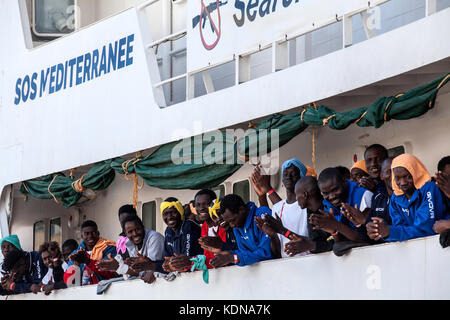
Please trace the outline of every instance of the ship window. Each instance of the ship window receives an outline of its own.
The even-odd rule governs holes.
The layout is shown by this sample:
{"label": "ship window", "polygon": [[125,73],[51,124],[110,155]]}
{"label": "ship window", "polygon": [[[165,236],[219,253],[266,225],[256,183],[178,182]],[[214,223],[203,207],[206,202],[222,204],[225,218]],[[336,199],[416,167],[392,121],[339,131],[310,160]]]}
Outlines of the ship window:
{"label": "ship window", "polygon": [[38,1],[34,0],[32,3],[33,16],[32,23],[32,29],[34,34],[39,37],[58,37],[74,31],[75,27],[75,0],[42,0]]}
{"label": "ship window", "polygon": [[33,250],[36,251],[40,248],[38,247],[45,242],[45,225],[44,221],[39,221],[33,224]]}
{"label": "ship window", "polygon": [[55,218],[50,220],[50,241],[55,241],[59,243],[61,245],[62,238],[61,225],[61,218]]}
{"label": "ship window", "polygon": [[215,193],[218,199],[220,199],[224,197],[225,195],[225,189],[224,185],[220,185],[212,189]]}
{"label": "ship window", "polygon": [[233,184],[233,194],[239,195],[244,201],[246,203],[250,201],[250,191],[249,180],[242,180],[244,181],[237,182]]}
{"label": "ship window", "polygon": [[151,201],[143,204],[142,211],[142,220],[144,225],[146,229],[152,230],[156,230],[156,203],[155,201]]}
{"label": "ship window", "polygon": [[402,146],[398,146],[396,147],[395,147],[388,149],[388,156],[393,158],[397,156],[405,153],[405,148]]}

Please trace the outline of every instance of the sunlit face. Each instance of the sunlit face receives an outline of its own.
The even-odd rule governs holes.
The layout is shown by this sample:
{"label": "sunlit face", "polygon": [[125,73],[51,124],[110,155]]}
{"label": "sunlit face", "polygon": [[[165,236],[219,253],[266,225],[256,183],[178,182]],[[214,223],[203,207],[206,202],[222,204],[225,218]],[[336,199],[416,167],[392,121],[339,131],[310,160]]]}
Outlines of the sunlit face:
{"label": "sunlit face", "polygon": [[291,165],[283,171],[283,173],[282,180],[283,184],[287,190],[294,190],[295,186],[295,185],[300,178],[300,171],[296,166],[292,165]]}
{"label": "sunlit face", "polygon": [[124,228],[125,234],[131,242],[132,241],[135,245],[139,245],[142,244],[144,237],[145,232],[143,227],[136,221],[129,221],[125,223]]}
{"label": "sunlit face", "polygon": [[385,152],[382,149],[378,148],[371,148],[365,152],[364,156],[366,168],[367,169],[369,174],[372,178],[377,180],[380,179],[381,165],[382,163],[386,158]]}
{"label": "sunlit face", "polygon": [[181,216],[177,209],[174,207],[169,207],[171,208],[166,208],[163,212],[162,216],[164,221],[169,228],[176,229],[181,223]]}
{"label": "sunlit face", "polygon": [[334,206],[339,208],[341,205],[341,203],[346,201],[347,191],[346,184],[344,180],[340,181],[335,178],[330,180],[319,183],[319,188],[325,200],[329,202]]}
{"label": "sunlit face", "polygon": [[198,195],[195,199],[195,207],[197,214],[198,219],[200,222],[204,222],[210,219],[209,211],[209,207],[212,201],[211,197],[209,195],[205,194],[200,194],[202,195]]}
{"label": "sunlit face", "polygon": [[413,178],[409,171],[406,168],[402,167],[397,167],[393,169],[394,178],[397,185],[407,196],[410,196],[414,193],[415,189]]}
{"label": "sunlit face", "polygon": [[93,248],[97,242],[98,242],[100,233],[99,232],[95,227],[91,226],[86,226],[88,227],[83,228],[81,234],[82,239],[85,243],[88,248]]}

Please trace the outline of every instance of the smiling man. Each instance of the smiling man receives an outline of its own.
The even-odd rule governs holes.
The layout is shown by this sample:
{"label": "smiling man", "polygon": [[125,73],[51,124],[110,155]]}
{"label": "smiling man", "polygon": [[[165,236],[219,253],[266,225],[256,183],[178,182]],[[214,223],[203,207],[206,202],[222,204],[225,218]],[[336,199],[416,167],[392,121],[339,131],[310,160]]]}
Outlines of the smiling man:
{"label": "smiling man", "polygon": [[167,226],[165,231],[164,254],[164,258],[165,260],[163,264],[159,263],[156,264],[156,270],[160,272],[187,271],[192,264],[191,258],[195,256],[204,253],[197,240],[201,237],[201,229],[196,223],[191,220],[184,218],[184,209],[179,200],[173,197],[169,197],[161,204],[160,208],[163,220]]}
{"label": "smiling man", "polygon": [[379,144],[373,144],[366,148],[364,155],[365,166],[369,175],[361,178],[359,182],[360,186],[361,186],[374,193],[382,191],[382,192],[387,193],[385,186],[383,182],[380,177],[381,169],[381,165],[384,160],[388,157],[388,153],[387,149],[383,146]]}
{"label": "smiling man", "polygon": [[75,281],[74,277],[75,271],[72,265],[74,264],[80,267],[82,275],[86,269],[86,274],[89,275],[89,279],[83,284],[97,284],[99,281],[113,278],[118,276],[115,272],[105,271],[99,270],[96,265],[98,260],[107,259],[116,255],[116,251],[115,242],[101,238],[97,225],[94,221],[88,220],[81,225],[81,233],[82,241],[77,249],[70,256],[69,267],[64,275],[64,282],[70,286]]}
{"label": "smiling man", "polygon": [[310,221],[316,228],[332,234],[336,242],[348,240],[355,242],[363,242],[367,240],[366,230],[364,225],[370,210],[371,204],[372,193],[351,180],[345,180],[337,168],[326,168],[320,174],[318,180],[318,185],[324,199],[323,201],[325,214],[311,214]]}
{"label": "smiling man", "polygon": [[[219,217],[211,214],[213,206],[216,202],[217,197],[214,191],[207,189],[202,189],[194,196],[194,204],[197,215],[197,219],[202,222],[201,231],[201,237],[199,241],[200,246],[204,249],[205,263],[208,269],[212,268],[209,261],[214,257],[214,253],[207,249],[207,243],[215,240],[217,243],[217,247],[222,248],[225,243],[226,243],[227,235],[225,230],[217,224]],[[220,208],[220,203],[218,205]],[[203,242],[206,241],[206,244]]]}
{"label": "smiling man", "polygon": [[162,262],[164,250],[164,237],[159,233],[153,230],[145,229],[143,222],[137,215],[130,215],[121,220],[123,231],[127,238],[125,245],[128,255],[119,254],[108,260],[102,260],[97,262],[97,267],[103,271],[114,271],[124,276],[124,279],[128,279],[131,276],[141,276],[142,279],[154,280],[152,273],[155,269],[155,262]]}

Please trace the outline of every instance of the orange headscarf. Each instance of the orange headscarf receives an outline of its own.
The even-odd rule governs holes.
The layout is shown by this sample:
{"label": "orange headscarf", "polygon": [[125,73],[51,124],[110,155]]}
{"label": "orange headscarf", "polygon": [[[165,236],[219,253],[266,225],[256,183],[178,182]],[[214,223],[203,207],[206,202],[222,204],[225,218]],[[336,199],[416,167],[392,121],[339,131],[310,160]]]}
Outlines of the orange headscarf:
{"label": "orange headscarf", "polygon": [[362,170],[367,173],[368,173],[367,168],[366,170],[365,160],[360,160],[356,162],[355,162],[351,168],[350,167],[350,171],[354,168],[358,168]]}
{"label": "orange headscarf", "polygon": [[100,237],[93,249],[90,257],[93,260],[101,260],[103,257],[103,251],[109,246],[116,246],[116,243],[114,242]]}
{"label": "orange headscarf", "polygon": [[397,167],[404,167],[412,176],[415,188],[419,189],[424,186],[425,183],[431,181],[431,177],[423,163],[416,157],[410,154],[402,154],[393,159],[391,167],[392,173],[392,185],[395,195],[399,196],[403,194],[403,192],[398,186],[395,181],[394,173],[393,169]]}
{"label": "orange headscarf", "polygon": [[311,176],[317,179],[317,175],[315,170],[312,168],[308,166],[306,166],[307,169],[306,176]]}

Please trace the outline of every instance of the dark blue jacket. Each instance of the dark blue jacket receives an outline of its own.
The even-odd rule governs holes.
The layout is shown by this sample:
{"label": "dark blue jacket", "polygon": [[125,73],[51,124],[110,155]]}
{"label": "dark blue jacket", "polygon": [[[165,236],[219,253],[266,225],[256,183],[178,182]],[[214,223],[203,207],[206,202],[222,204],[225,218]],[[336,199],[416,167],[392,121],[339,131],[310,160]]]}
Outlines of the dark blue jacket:
{"label": "dark blue jacket", "polygon": [[385,220],[388,225],[392,224],[392,221],[389,212],[389,208],[390,198],[386,189],[386,192],[383,191],[374,193],[372,200],[371,210],[369,215],[367,219],[367,223],[372,221],[371,217],[379,217]]}
{"label": "dark blue jacket", "polygon": [[263,207],[257,208],[253,202],[248,202],[247,206],[249,210],[244,226],[241,228],[235,228],[233,229],[237,244],[238,250],[231,251],[238,256],[238,261],[237,265],[241,266],[250,265],[260,261],[271,259],[271,240],[263,231],[258,228],[254,218],[263,216],[261,214],[267,214],[271,215],[271,210],[267,207]]}
{"label": "dark blue jacket", "polygon": [[437,186],[434,182],[430,181],[425,184],[422,188],[415,190],[410,200],[404,194],[399,196],[393,194],[390,201],[389,212],[392,219],[392,226],[390,226],[389,235],[385,240],[390,241],[402,241],[414,238],[429,236],[436,234],[433,230],[433,226],[436,221],[447,218],[446,208],[442,194]]}
{"label": "dark blue jacket", "polygon": [[46,274],[48,272],[48,268],[44,264],[42,259],[39,253],[35,251],[25,253],[28,260],[29,258],[29,263],[30,267],[26,275],[15,280],[15,286],[13,292],[14,294],[27,293],[31,292],[30,288],[32,284],[40,284],[42,279]]}
{"label": "dark blue jacket", "polygon": [[236,238],[234,234],[234,232],[232,228],[228,228],[230,229],[226,230],[226,242],[223,244],[222,249],[224,251],[228,251],[237,250],[238,248]]}
{"label": "dark blue jacket", "polygon": [[201,236],[201,228],[195,223],[188,219],[183,221],[181,227],[174,232],[172,228],[167,227],[165,231],[164,252],[164,257],[169,257],[174,256],[175,253],[179,255],[182,254],[189,256],[194,256],[199,254],[203,254],[203,249],[199,246],[198,240]]}
{"label": "dark blue jacket", "polygon": [[[164,257],[172,257],[175,253],[179,255],[183,254],[189,256],[194,256],[205,253],[201,247],[198,242],[198,240],[201,236],[201,227],[195,222],[189,219],[185,219],[182,223],[181,227],[174,232],[172,228],[167,227],[165,231],[164,250]],[[160,261],[156,261],[156,271],[163,273],[167,273],[162,268],[162,264],[164,263],[164,259]]]}

